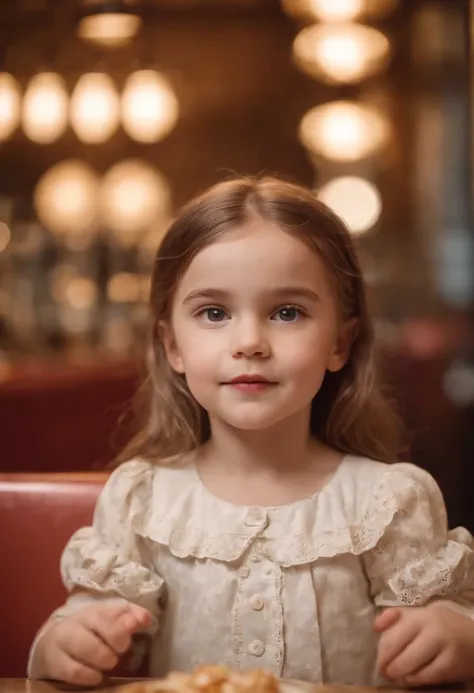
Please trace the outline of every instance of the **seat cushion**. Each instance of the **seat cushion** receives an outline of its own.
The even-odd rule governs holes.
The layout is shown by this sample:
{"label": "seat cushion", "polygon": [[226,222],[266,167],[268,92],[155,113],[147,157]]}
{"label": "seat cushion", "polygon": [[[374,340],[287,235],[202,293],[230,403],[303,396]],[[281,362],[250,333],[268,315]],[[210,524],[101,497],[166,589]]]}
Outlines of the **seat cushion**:
{"label": "seat cushion", "polygon": [[106,473],[73,473],[52,475],[32,474],[0,474],[0,595],[1,601],[0,642],[5,643],[4,655],[0,659],[0,677],[25,677],[29,648],[36,632],[52,611],[65,601],[66,594],[60,578],[59,565],[62,550],[70,537],[79,527],[90,524],[97,497],[107,477]]}

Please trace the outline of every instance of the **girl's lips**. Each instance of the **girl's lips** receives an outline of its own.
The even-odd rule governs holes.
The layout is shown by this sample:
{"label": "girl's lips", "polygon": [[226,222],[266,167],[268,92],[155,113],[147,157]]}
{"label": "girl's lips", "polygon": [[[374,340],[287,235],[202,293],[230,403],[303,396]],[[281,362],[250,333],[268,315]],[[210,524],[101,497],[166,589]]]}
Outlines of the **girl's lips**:
{"label": "girl's lips", "polygon": [[264,383],[269,384],[270,382],[265,376],[258,374],[243,374],[232,379],[229,384],[238,384],[242,383],[246,384],[257,383]]}
{"label": "girl's lips", "polygon": [[275,386],[277,384],[267,381],[253,381],[249,382],[243,381],[236,382],[231,382],[227,384],[238,390],[245,392],[256,392],[266,390],[270,388]]}
{"label": "girl's lips", "polygon": [[277,384],[270,381],[263,376],[255,374],[250,375],[242,375],[235,378],[225,384],[243,392],[257,392],[265,390]]}

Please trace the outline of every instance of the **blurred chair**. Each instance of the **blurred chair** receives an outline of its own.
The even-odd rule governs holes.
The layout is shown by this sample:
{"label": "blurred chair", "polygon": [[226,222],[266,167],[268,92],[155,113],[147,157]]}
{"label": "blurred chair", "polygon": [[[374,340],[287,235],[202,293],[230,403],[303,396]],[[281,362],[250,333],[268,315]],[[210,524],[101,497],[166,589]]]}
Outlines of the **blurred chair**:
{"label": "blurred chair", "polygon": [[16,473],[96,471],[104,469],[130,437],[128,417],[119,425],[119,421],[129,409],[138,383],[138,369],[135,363],[100,362],[80,365],[58,362],[46,363],[34,361],[9,368],[3,375],[0,370],[0,418],[2,431],[0,465],[0,473]]}
{"label": "blurred chair", "polygon": [[0,615],[0,640],[3,644],[3,652],[0,661],[0,677],[25,677],[28,652],[36,632],[51,612],[65,600],[66,592],[61,582],[59,568],[60,555],[69,538],[79,527],[90,524],[97,497],[108,475],[100,473],[72,473],[68,474],[0,474]]}

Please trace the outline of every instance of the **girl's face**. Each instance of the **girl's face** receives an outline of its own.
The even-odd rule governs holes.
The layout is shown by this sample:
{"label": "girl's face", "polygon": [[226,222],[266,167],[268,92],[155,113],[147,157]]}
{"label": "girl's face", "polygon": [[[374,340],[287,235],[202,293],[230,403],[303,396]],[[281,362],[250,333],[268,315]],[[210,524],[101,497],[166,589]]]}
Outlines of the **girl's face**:
{"label": "girl's face", "polygon": [[300,412],[307,414],[313,398],[320,388],[326,371],[337,371],[344,365],[350,349],[351,325],[341,323],[334,292],[322,262],[304,243],[267,222],[255,221],[225,235],[196,255],[179,283],[173,299],[170,324],[161,325],[167,355],[172,368],[185,376],[191,393],[208,413],[211,421],[219,420],[239,429],[252,430],[268,428]]}

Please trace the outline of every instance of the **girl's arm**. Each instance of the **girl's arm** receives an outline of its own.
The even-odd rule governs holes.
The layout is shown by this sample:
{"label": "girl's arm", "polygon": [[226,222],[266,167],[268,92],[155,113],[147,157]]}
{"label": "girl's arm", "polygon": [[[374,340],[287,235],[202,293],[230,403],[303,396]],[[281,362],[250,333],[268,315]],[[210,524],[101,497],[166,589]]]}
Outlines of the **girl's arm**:
{"label": "girl's arm", "polygon": [[[437,484],[427,472],[411,465],[395,465],[382,486],[375,491],[379,502],[387,509],[385,529],[378,543],[363,556],[375,605],[389,610],[377,618],[376,629],[382,633],[379,648],[379,664],[383,674],[389,678],[415,685],[435,684],[474,677],[474,540],[470,533],[461,527],[449,532],[444,500]],[[420,607],[412,609],[398,607]]]}
{"label": "girl's arm", "polygon": [[385,505],[387,509],[385,526],[379,542],[363,556],[375,604],[380,607],[401,606],[423,606],[435,600],[451,600],[467,614],[474,615],[474,538],[465,528],[459,528],[449,531],[445,503],[439,487],[430,474],[419,468],[409,464],[393,465],[393,471],[374,494],[379,496],[377,505]]}
{"label": "girl's arm", "polygon": [[61,560],[61,573],[63,582],[69,593],[67,602],[54,612],[40,630],[35,639],[30,652],[28,675],[35,678],[37,644],[51,625],[80,609],[94,603],[113,604],[125,601],[145,608],[153,617],[146,631],[150,636],[157,630],[160,611],[160,602],[164,589],[164,581],[151,566],[147,566],[142,557],[140,539],[135,530],[136,521],[146,513],[151,502],[154,467],[147,463],[134,461],[123,465],[113,472],[106,484],[97,502],[92,526],[81,529],[75,533],[64,550]]}

